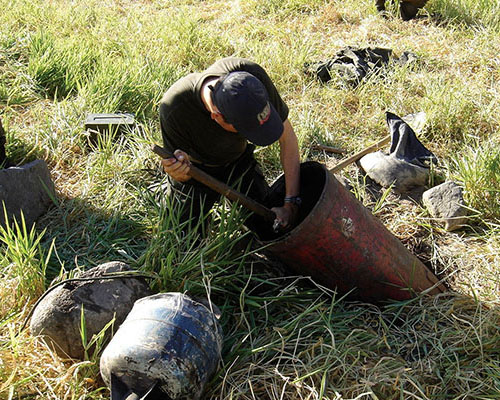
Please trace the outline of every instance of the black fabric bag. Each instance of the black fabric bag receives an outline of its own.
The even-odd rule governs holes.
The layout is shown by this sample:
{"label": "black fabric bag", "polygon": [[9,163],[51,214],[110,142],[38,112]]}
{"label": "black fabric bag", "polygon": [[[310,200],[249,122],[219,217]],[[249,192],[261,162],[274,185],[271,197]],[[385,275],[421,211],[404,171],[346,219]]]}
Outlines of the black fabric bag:
{"label": "black fabric bag", "polygon": [[400,117],[390,112],[386,112],[386,118],[387,124],[391,133],[391,141],[390,154],[395,154],[396,157],[414,165],[425,168],[429,168],[429,164],[433,163],[433,164],[437,165],[438,161],[437,157],[420,142],[412,128]]}

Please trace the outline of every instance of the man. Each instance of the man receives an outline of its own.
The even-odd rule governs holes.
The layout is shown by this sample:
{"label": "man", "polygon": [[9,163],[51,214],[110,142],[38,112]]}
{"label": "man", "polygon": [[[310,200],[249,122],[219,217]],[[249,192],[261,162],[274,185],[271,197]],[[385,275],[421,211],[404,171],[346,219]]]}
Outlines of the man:
{"label": "man", "polygon": [[[281,206],[272,208],[282,228],[291,228],[300,205],[299,190],[300,161],[297,139],[288,117],[288,108],[279,95],[273,83],[262,67],[247,59],[229,57],[215,63],[202,73],[192,73],[176,82],[165,94],[160,105],[160,120],[164,147],[176,156],[162,160],[163,169],[170,177],[173,191],[178,193],[185,203],[182,220],[206,214],[220,195],[188,177],[191,163],[219,180],[234,186],[254,200],[266,205],[270,192],[267,184],[253,155],[255,145],[267,146],[278,140],[280,148],[280,158],[285,177],[286,195]],[[249,218],[246,225],[251,227],[253,221]]]}

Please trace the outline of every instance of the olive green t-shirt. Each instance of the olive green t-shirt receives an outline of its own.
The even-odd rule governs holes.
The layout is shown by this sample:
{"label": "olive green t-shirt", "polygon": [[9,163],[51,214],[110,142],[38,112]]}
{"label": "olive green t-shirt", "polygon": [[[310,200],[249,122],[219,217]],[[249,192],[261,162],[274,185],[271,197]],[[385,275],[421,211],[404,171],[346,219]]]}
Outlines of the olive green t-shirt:
{"label": "olive green t-shirt", "polygon": [[258,78],[266,87],[270,101],[274,106],[283,121],[288,118],[288,108],[281,98],[277,90],[269,77],[262,67],[247,59],[231,57],[219,60],[202,73],[192,73],[182,78],[172,85],[165,94],[160,104],[160,119],[162,135],[165,148],[171,152],[179,149],[185,151],[195,160],[208,165],[225,165],[237,159],[246,150],[247,140],[242,134],[227,131],[214,121],[201,100],[201,87],[206,79],[222,76],[233,71],[246,71]]}

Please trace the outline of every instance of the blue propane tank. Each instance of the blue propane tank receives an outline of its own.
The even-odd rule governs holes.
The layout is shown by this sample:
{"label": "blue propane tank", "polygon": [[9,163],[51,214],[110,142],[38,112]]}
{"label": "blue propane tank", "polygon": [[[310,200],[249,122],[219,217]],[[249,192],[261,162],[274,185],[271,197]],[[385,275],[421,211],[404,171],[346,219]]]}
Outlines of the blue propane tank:
{"label": "blue propane tank", "polygon": [[182,293],[162,293],[137,300],[127,317],[103,352],[100,362],[100,370],[104,381],[111,389],[111,399],[116,400],[153,398],[153,393],[157,393],[154,398],[160,395],[171,400],[195,400],[199,399],[209,378],[216,371],[220,357],[223,339],[222,330],[218,321],[220,314],[218,308],[208,302],[196,300]]}

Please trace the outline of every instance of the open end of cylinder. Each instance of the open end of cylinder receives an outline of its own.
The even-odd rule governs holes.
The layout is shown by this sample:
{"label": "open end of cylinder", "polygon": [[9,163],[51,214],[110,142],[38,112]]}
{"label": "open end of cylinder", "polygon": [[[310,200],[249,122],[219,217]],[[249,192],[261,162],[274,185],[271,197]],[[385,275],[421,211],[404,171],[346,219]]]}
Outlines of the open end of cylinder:
{"label": "open end of cylinder", "polygon": [[[315,162],[306,162],[301,164],[300,173],[300,196],[303,200],[299,210],[299,215],[295,227],[301,224],[310,213],[317,203],[324,189],[326,177],[326,169],[322,164]],[[259,220],[252,227],[253,231],[261,241],[273,241],[280,238],[290,232],[274,232],[268,221]],[[286,188],[285,183],[284,175],[281,175],[272,185],[268,203],[269,208],[282,206]]]}

